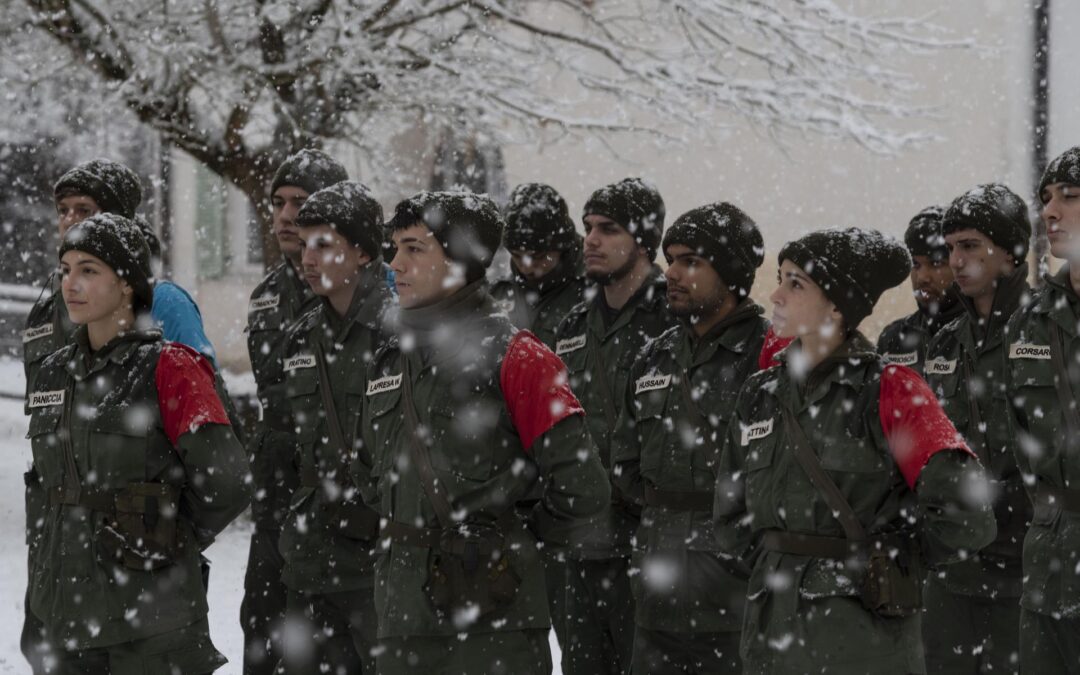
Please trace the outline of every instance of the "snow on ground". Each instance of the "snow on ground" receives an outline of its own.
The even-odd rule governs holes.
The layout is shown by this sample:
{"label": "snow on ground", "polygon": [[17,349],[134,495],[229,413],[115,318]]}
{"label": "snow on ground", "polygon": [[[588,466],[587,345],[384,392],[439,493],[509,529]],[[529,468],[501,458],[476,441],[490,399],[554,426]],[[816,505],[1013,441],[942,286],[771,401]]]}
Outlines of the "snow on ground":
{"label": "snow on ground", "polygon": [[[0,474],[0,543],[0,568],[9,571],[0,575],[0,673],[25,673],[29,671],[19,649],[19,637],[23,621],[26,578],[26,550],[24,540],[24,492],[23,475],[31,461],[30,444],[25,438],[27,423],[23,413],[22,365],[5,359],[0,362],[0,453],[4,457]],[[246,513],[224,531],[206,553],[211,562],[209,598],[211,635],[218,649],[228,657],[230,663],[217,672],[222,675],[240,674],[244,641],[239,623],[239,610],[246,567],[248,544],[253,526]],[[558,647],[552,634],[551,640],[556,673],[560,673]],[[14,394],[21,398],[7,398]]]}

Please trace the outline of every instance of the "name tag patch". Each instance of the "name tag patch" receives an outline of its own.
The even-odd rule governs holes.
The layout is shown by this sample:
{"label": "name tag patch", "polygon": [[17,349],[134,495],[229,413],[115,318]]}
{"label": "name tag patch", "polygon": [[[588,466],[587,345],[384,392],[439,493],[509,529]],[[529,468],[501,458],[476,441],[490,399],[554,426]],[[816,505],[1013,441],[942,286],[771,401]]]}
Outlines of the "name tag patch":
{"label": "name tag patch", "polygon": [[583,334],[575,337],[556,341],[556,355],[560,355],[578,350],[586,346],[587,334]]}
{"label": "name tag patch", "polygon": [[885,353],[884,358],[893,364],[905,366],[911,366],[917,364],[918,360],[918,352],[911,352],[909,353]]}
{"label": "name tag patch", "polygon": [[284,367],[285,371],[289,372],[293,370],[304,368],[311,368],[316,366],[316,360],[314,355],[297,355],[286,360]]}
{"label": "name tag patch", "polygon": [[1051,359],[1050,345],[1041,345],[1018,343],[1012,343],[1009,349],[1009,359],[1026,359],[1047,360]]}
{"label": "name tag patch", "polygon": [[928,374],[935,374],[942,375],[951,374],[956,371],[957,359],[949,360],[941,358],[936,358],[927,361],[925,365],[925,372]]}
{"label": "name tag patch", "polygon": [[651,375],[639,378],[635,384],[635,394],[640,394],[649,391],[663,389],[669,387],[672,377],[671,375]]}
{"label": "name tag patch", "polygon": [[759,440],[768,436],[772,433],[774,424],[773,418],[748,425],[742,428],[741,445],[748,446],[751,441],[755,440]]}
{"label": "name tag patch", "polygon": [[54,327],[52,323],[48,323],[24,330],[22,340],[24,344],[39,339],[53,335]]}
{"label": "name tag patch", "polygon": [[271,309],[278,307],[280,300],[280,294],[262,297],[251,300],[249,306],[249,313],[258,312]]}
{"label": "name tag patch", "polygon": [[29,408],[36,408],[63,405],[65,396],[65,390],[56,390],[54,391],[48,391],[31,393],[29,403]]}
{"label": "name tag patch", "polygon": [[398,389],[401,387],[402,379],[402,375],[398,374],[380,378],[375,380],[369,381],[366,394],[368,396]]}

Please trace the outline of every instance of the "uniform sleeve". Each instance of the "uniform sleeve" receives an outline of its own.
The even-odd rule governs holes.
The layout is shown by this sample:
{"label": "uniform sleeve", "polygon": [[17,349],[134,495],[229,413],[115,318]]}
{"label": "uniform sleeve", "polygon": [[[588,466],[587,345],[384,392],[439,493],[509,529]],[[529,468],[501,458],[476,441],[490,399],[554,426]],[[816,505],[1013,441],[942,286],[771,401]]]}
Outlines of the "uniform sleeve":
{"label": "uniform sleeve", "polygon": [[780,338],[775,333],[771,325],[766,332],[758,360],[758,370],[764,370],[781,364],[775,357],[793,341],[793,338]]}
{"label": "uniform sleeve", "polygon": [[944,450],[958,451],[975,457],[973,453],[942,409],[926,382],[916,373],[907,367],[891,365],[885,368],[882,374],[879,396],[879,414],[882,430],[894,459],[910,488],[914,490],[922,471],[932,456]]}
{"label": "uniform sleeve", "polygon": [[569,387],[568,374],[562,361],[534,335],[527,331],[520,331],[511,338],[500,371],[500,384],[511,421],[517,431],[523,448],[530,451],[537,439],[565,418],[575,415],[584,415],[584,410]]}
{"label": "uniform sleeve", "polygon": [[624,402],[617,420],[611,443],[612,481],[622,493],[624,497],[637,504],[644,505],[644,486],[640,468],[641,448],[639,436],[636,429],[636,411],[632,383],[638,379],[647,367],[644,356],[638,358],[631,370],[624,393]]}
{"label": "uniform sleeve", "polygon": [[740,447],[742,422],[738,412],[742,407],[736,404],[736,413],[732,417],[717,463],[713,513],[717,540],[723,550],[733,556],[749,563],[751,558],[751,532],[747,515],[744,474],[743,468],[744,460]]}
{"label": "uniform sleeve", "polygon": [[216,353],[205,332],[200,311],[192,298],[178,286],[169,282],[159,282],[154,289],[154,300],[151,312],[153,320],[161,327],[164,338],[169,341],[184,344],[205,356],[216,366]]}
{"label": "uniform sleeve", "polygon": [[185,433],[193,432],[208,424],[229,425],[229,420],[215,387],[214,373],[208,361],[187,347],[172,343],[164,345],[156,369],[156,382],[161,418],[167,435],[175,447]]}

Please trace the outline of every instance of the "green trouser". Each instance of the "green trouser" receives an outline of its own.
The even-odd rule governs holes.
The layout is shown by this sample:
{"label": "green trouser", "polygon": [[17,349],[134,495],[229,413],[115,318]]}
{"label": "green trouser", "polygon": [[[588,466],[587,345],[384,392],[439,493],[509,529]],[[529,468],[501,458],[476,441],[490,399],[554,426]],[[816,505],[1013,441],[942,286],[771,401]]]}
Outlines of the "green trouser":
{"label": "green trouser", "polygon": [[105,647],[73,651],[58,649],[44,654],[44,672],[54,675],[148,675],[153,674],[174,675],[206,675],[213,672],[226,663],[227,659],[216,650],[209,637],[208,621],[205,617],[195,623],[180,629],[147,638]]}
{"label": "green trouser", "polygon": [[286,622],[287,626],[284,637],[284,654],[281,664],[284,675],[310,675],[314,673],[325,673],[329,675],[371,675],[376,672],[374,655],[377,650],[377,618],[374,607],[373,589],[369,589],[321,594],[296,592],[290,589],[287,596]]}
{"label": "green trouser", "polygon": [[1080,674],[1080,618],[1068,618],[1056,619],[1051,616],[1022,609],[1020,623],[1020,672],[1026,675],[1040,675],[1054,673],[1067,674]]}
{"label": "green trouser", "polygon": [[634,605],[629,576],[630,557],[621,557],[603,560],[566,559],[566,631],[569,643],[563,647],[561,666],[565,675],[626,675],[630,672],[634,633]]}
{"label": "green trouser", "polygon": [[720,675],[724,674],[739,675],[743,672],[741,659],[739,654],[741,633],[737,632],[675,632],[651,630],[637,626],[635,634],[633,651],[632,672],[636,674],[661,675]]}
{"label": "green trouser", "polygon": [[283,654],[281,644],[281,628],[286,606],[286,588],[281,580],[284,561],[278,549],[280,530],[256,528],[251,537],[247,569],[244,582],[244,594],[240,609],[240,619],[244,637],[243,675],[272,675]]}
{"label": "green trouser", "polygon": [[29,586],[24,596],[24,622],[20,638],[20,650],[30,664],[32,672],[36,675],[49,672],[45,669],[44,658],[49,649],[47,642],[43,644],[44,636],[44,628],[42,622],[30,611],[29,598]]}
{"label": "green trouser", "polygon": [[382,649],[377,658],[377,672],[381,675],[414,675],[418,673],[425,675],[549,675],[553,672],[547,629],[528,629],[519,631],[469,634],[462,639],[458,636],[440,637],[396,637],[382,639]]}
{"label": "green trouser", "polygon": [[926,666],[928,674],[979,673],[1009,674],[1018,672],[1020,652],[1019,639],[1020,612],[1019,597],[993,599],[953,593],[931,575],[924,588],[924,613],[922,617],[922,630]]}
{"label": "green trouser", "polygon": [[567,632],[567,605],[566,560],[565,553],[560,551],[543,550],[541,558],[544,567],[545,585],[553,630],[560,648],[565,650],[569,639]]}

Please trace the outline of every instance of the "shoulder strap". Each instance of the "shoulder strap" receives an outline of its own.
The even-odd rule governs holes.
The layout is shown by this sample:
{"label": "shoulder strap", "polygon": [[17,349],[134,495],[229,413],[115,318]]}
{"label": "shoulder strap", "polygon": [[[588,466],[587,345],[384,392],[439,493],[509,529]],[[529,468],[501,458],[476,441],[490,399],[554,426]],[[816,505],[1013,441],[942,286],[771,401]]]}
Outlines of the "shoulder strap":
{"label": "shoulder strap", "polygon": [[324,352],[320,343],[313,341],[313,350],[315,355],[318,372],[320,393],[331,442],[337,447],[342,463],[347,462],[350,451],[350,445],[346,441],[337,411],[330,384],[329,375]]}
{"label": "shoulder strap", "polygon": [[412,383],[410,362],[406,355],[400,354],[402,378],[402,402],[404,409],[404,416],[410,443],[412,463],[416,466],[423,488],[433,507],[441,527],[448,528],[454,526],[453,509],[445,490],[440,486],[431,461],[430,449],[426,441],[421,437],[419,420],[413,399]]}
{"label": "shoulder strap", "polygon": [[840,522],[848,539],[854,541],[866,541],[866,533],[856,514],[839,489],[821,465],[803,430],[797,421],[793,412],[785,402],[779,402],[787,433],[792,443],[795,457],[834,515]]}
{"label": "shoulder strap", "polygon": [[1077,409],[1077,403],[1069,381],[1069,372],[1064,357],[1063,339],[1060,326],[1051,319],[1050,324],[1050,344],[1051,358],[1056,375],[1054,379],[1059,401],[1068,431],[1070,443],[1075,444],[1080,438],[1080,413]]}

